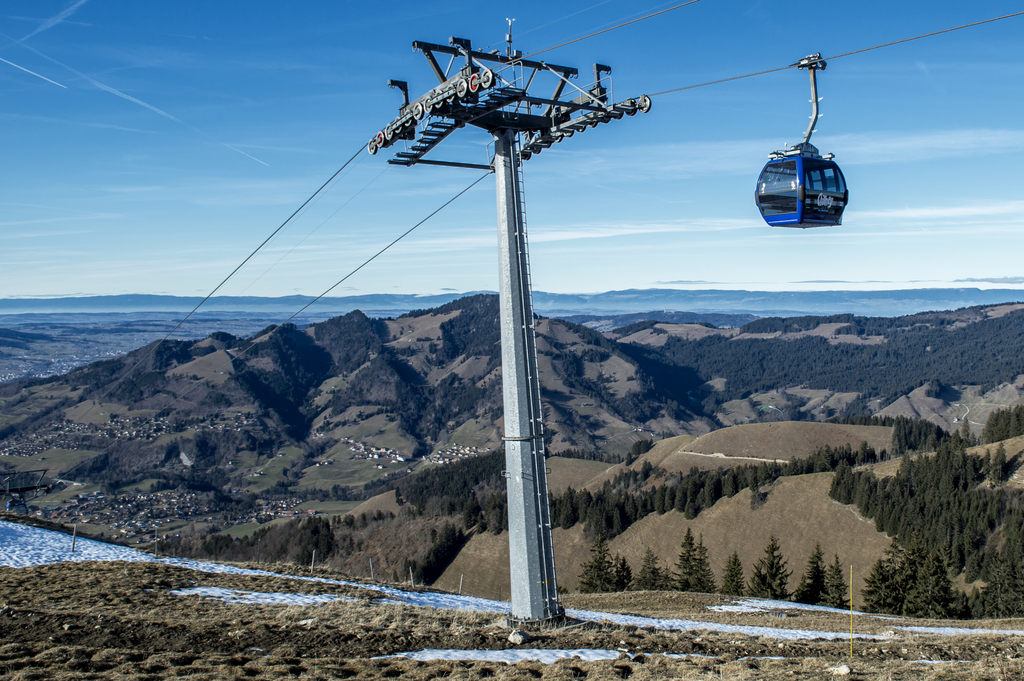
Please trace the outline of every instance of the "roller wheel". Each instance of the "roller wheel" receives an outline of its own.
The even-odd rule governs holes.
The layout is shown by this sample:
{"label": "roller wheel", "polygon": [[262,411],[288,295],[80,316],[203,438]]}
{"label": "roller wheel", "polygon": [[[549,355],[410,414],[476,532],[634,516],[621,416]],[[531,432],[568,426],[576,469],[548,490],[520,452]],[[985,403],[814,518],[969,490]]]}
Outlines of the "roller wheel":
{"label": "roller wheel", "polygon": [[379,147],[384,147],[386,138],[383,131],[378,132],[374,139]]}
{"label": "roller wheel", "polygon": [[461,98],[465,97],[468,91],[469,87],[465,79],[460,79],[456,83],[455,88],[457,96],[461,99]]}
{"label": "roller wheel", "polygon": [[652,104],[650,97],[644,94],[638,101],[638,108],[641,113],[646,113],[650,111]]}
{"label": "roller wheel", "polygon": [[413,115],[416,120],[421,120],[425,117],[426,113],[425,106],[419,102],[414,105],[413,110]]}
{"label": "roller wheel", "polygon": [[376,155],[379,149],[375,138],[371,139],[367,146],[367,150],[370,155]]}
{"label": "roller wheel", "polygon": [[637,112],[637,104],[636,100],[630,99],[625,103],[627,107],[625,111],[626,115],[631,116],[635,116]]}
{"label": "roller wheel", "polygon": [[480,89],[481,79],[479,73],[474,73],[469,77],[468,82],[468,88],[470,93],[476,93]]}
{"label": "roller wheel", "polygon": [[490,88],[494,81],[494,76],[493,72],[489,69],[484,68],[480,73],[480,83],[481,87],[485,89]]}

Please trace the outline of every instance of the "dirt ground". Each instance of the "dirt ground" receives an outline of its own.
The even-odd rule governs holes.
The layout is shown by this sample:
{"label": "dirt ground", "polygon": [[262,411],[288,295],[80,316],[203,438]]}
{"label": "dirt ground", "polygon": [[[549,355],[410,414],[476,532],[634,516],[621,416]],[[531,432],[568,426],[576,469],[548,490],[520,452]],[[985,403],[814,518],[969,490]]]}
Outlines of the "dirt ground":
{"label": "dirt ground", "polygon": [[[933,625],[938,623],[857,617],[855,627],[861,633],[894,634],[883,641],[856,641],[851,659],[849,641],[792,641],[708,632],[670,632],[604,623],[577,623],[554,629],[533,631],[526,648],[620,650],[620,659],[595,662],[569,658],[552,664],[443,661],[424,662],[380,656],[431,649],[509,649],[508,630],[499,616],[415,607],[379,601],[377,591],[283,578],[208,574],[155,563],[66,563],[25,569],[0,568],[0,677],[13,680],[116,679],[480,679],[815,679],[839,677],[865,679],[1024,679],[1024,637],[1001,635],[931,636],[892,631],[893,624]],[[730,614],[707,611],[707,605],[727,602],[718,596],[646,592],[611,595],[564,597],[566,607],[645,615],[828,631],[848,631],[849,619],[836,614],[803,612]],[[331,594],[353,599],[312,606],[228,604],[198,596],[173,595],[170,590],[201,586],[260,592]],[[1023,629],[1020,621],[945,624]],[[658,653],[689,654],[684,660]]]}

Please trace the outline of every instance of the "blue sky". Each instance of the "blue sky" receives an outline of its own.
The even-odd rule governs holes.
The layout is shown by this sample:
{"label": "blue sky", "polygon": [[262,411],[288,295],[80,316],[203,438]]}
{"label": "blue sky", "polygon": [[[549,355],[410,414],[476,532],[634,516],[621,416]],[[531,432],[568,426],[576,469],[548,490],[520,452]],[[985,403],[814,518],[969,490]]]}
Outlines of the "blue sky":
{"label": "blue sky", "polygon": [[[155,293],[205,295],[397,112],[401,96],[385,86],[388,78],[408,80],[415,97],[436,83],[414,40],[446,43],[449,36],[469,37],[477,46],[503,47],[506,17],[515,17],[516,47],[530,53],[673,4],[619,0],[549,3],[166,2],[7,0],[0,16],[0,125],[4,186],[0,194],[0,297]],[[842,227],[799,230],[766,227],[752,204],[754,183],[769,151],[800,140],[810,110],[807,72],[791,70],[656,98],[651,112],[598,127],[537,155],[525,167],[534,288],[557,293],[650,287],[806,290],[974,286],[1024,289],[1024,118],[1024,16],[832,61],[818,79],[823,114],[812,142],[843,165],[852,199]],[[616,100],[790,64],[813,51],[828,56],[1022,10],[1022,2],[942,3],[918,1],[811,4],[787,0],[702,0],[697,4],[543,54],[545,61],[579,67],[583,85],[594,61],[611,65]],[[226,295],[318,294],[481,175],[466,169],[387,167],[385,154],[362,153],[334,185],[219,292]],[[494,183],[490,177],[336,291],[335,295],[483,290],[497,288]],[[486,162],[489,138],[469,128],[446,140],[435,157]]]}

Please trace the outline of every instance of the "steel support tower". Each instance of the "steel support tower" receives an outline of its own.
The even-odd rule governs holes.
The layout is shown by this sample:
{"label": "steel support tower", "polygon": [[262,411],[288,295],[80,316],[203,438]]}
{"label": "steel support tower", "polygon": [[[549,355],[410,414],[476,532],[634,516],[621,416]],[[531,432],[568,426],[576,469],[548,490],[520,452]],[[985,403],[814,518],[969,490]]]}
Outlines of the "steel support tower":
{"label": "steel support tower", "polygon": [[[535,329],[524,206],[522,162],[554,144],[600,124],[650,110],[651,102],[647,96],[612,104],[610,67],[594,64],[594,83],[581,89],[569,80],[578,76],[578,69],[529,60],[511,48],[511,31],[507,53],[475,51],[467,39],[451,38],[448,46],[415,41],[412,46],[423,53],[440,84],[414,101],[410,101],[407,82],[391,80],[387,85],[400,89],[404,98],[397,117],[367,143],[371,155],[400,141],[409,143],[388,162],[397,165],[431,164],[493,171],[496,179],[499,251],[499,287],[506,465],[509,517],[511,596],[511,625],[557,623],[565,613],[559,602],[550,522],[542,409],[536,352]],[[488,163],[426,159],[425,155],[456,130],[468,124],[483,129],[493,136],[494,152]],[[530,95],[531,85],[554,75],[554,92],[549,98]],[[443,71],[435,55],[450,56],[448,68]],[[461,59],[464,64],[452,75],[453,65]]]}

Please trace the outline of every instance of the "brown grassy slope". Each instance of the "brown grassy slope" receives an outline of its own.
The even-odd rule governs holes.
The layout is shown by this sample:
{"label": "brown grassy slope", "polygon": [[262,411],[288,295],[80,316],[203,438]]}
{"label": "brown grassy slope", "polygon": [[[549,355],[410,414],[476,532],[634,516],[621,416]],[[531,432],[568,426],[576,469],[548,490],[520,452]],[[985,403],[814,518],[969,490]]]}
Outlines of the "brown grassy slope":
{"label": "brown grassy slope", "polygon": [[401,508],[398,504],[395,497],[395,492],[392,490],[377,495],[365,501],[344,515],[351,515],[358,518],[363,512],[369,517],[374,516],[378,510],[385,514],[392,513],[399,515]]}
{"label": "brown grassy slope", "polygon": [[[750,492],[746,489],[731,499],[724,498],[692,521],[674,511],[661,515],[652,514],[634,525],[611,542],[611,551],[626,556],[636,575],[646,548],[650,547],[659,555],[663,567],[674,564],[687,527],[704,538],[712,567],[719,579],[726,560],[733,551],[738,552],[748,577],[772,534],[777,536],[793,573],[789,588],[795,588],[810,553],[818,541],[829,560],[837,552],[845,566],[854,565],[855,587],[858,593],[873,563],[889,543],[889,537],[875,530],[874,523],[862,517],[854,507],[839,504],[828,497],[832,473],[781,478],[773,487],[764,505],[753,511],[750,506]],[[500,586],[507,598],[509,579],[507,534],[496,535],[485,533],[471,539],[434,586],[441,589],[458,590],[460,575],[465,575],[463,588],[465,594],[496,598]],[[579,524],[567,531],[556,528],[553,533],[558,584],[572,591],[577,590],[581,564],[589,559],[591,543]]]}
{"label": "brown grassy slope", "polygon": [[603,462],[554,456],[547,459],[547,464],[549,471],[547,477],[549,491],[556,493],[561,493],[568,487],[579,488],[586,487],[590,481],[605,474],[609,470],[619,466]]}
{"label": "brown grassy slope", "polygon": [[[1024,435],[1002,441],[1006,452],[1006,457],[1011,467],[1019,466],[1021,455],[1024,451]],[[869,470],[874,473],[876,477],[881,478],[894,477],[898,472],[901,465],[902,458],[865,466],[859,470]],[[975,446],[968,449],[969,454],[986,457],[990,454],[994,456],[1000,443],[994,443]],[[1007,483],[1011,487],[1024,487],[1024,468],[1018,468]],[[917,456],[932,456],[935,452],[930,452]]]}
{"label": "brown grassy slope", "polygon": [[[738,425],[714,431],[696,438],[688,434],[661,440],[648,452],[638,458],[629,468],[639,470],[646,461],[665,470],[670,474],[685,473],[695,466],[700,470],[713,470],[760,462],[766,460],[787,460],[807,457],[826,445],[837,447],[847,444],[855,448],[865,441],[878,451],[889,448],[891,440],[891,429],[887,427],[855,426],[808,422],[777,422],[771,423]],[[621,465],[608,470],[603,476],[591,480],[586,486],[594,491],[625,469]]]}
{"label": "brown grassy slope", "polygon": [[599,489],[607,482],[611,482],[616,476],[627,469],[639,471],[646,463],[664,470],[669,474],[684,473],[695,467],[701,470],[712,470],[757,462],[753,459],[736,457],[731,460],[725,460],[720,456],[714,456],[695,453],[688,451],[692,442],[696,439],[693,435],[682,435],[658,441],[651,450],[640,456],[629,467],[620,464],[607,469],[603,474],[593,478],[584,486],[592,491]]}
{"label": "brown grassy slope", "polygon": [[725,562],[734,550],[739,554],[748,579],[771,535],[778,536],[782,552],[792,573],[788,587],[794,589],[816,543],[820,543],[829,562],[837,552],[846,569],[853,563],[855,590],[858,594],[874,562],[889,543],[889,538],[876,530],[873,522],[861,516],[854,506],[845,506],[827,497],[833,474],[821,474],[781,478],[772,488],[764,505],[753,511],[750,506],[750,490],[744,490],[732,498],[724,498],[693,520],[687,520],[683,514],[673,511],[662,516],[651,515],[637,523],[610,543],[612,551],[627,556],[636,571],[646,547],[653,549],[661,559],[662,567],[674,564],[687,527],[697,536],[703,535],[711,566],[720,582]]}
{"label": "brown grassy slope", "polygon": [[[458,592],[460,577],[464,576],[463,594],[497,599],[500,593],[503,600],[508,600],[510,579],[508,532],[497,535],[486,532],[472,537],[468,543],[432,587],[443,590]],[[553,540],[558,584],[573,591],[578,587],[578,566],[588,558],[591,542],[584,534],[582,525],[578,524],[568,530],[553,529]]]}
{"label": "brown grassy slope", "polygon": [[825,423],[803,422],[776,422],[739,425],[711,432],[696,439],[687,449],[691,451],[706,454],[722,453],[726,456],[745,456],[787,460],[807,457],[826,445],[836,447],[848,444],[855,448],[865,441],[877,451],[888,448],[891,443],[891,428],[878,426],[856,426]]}

